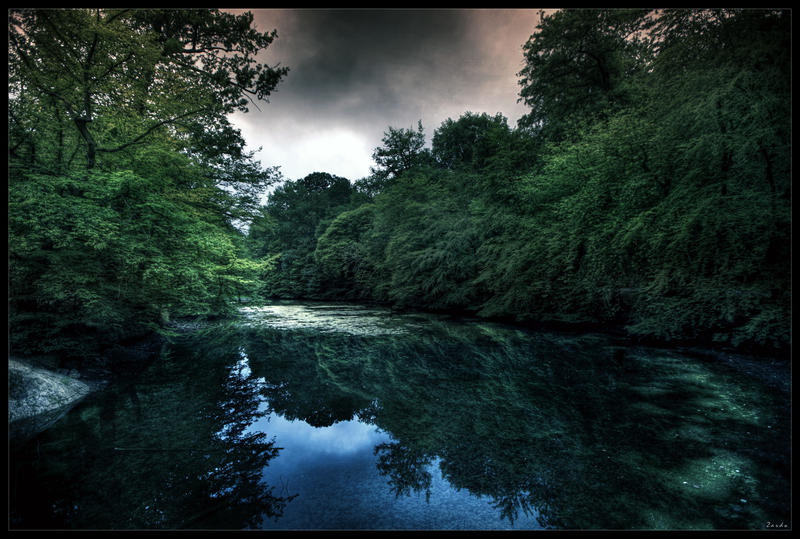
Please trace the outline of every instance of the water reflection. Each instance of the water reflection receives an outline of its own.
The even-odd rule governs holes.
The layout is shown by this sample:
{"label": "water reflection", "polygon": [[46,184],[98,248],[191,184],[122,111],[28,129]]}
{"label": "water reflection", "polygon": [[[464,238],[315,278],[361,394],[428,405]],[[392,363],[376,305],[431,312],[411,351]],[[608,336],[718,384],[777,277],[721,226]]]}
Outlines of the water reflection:
{"label": "water reflection", "polygon": [[617,345],[601,335],[570,336],[526,331],[485,323],[459,323],[436,317],[405,317],[375,310],[346,309],[337,327],[337,309],[318,305],[306,313],[302,306],[249,312],[247,324],[217,327],[174,344],[141,378],[85,402],[14,457],[11,527],[172,528],[477,528],[528,527],[628,529],[633,528],[762,528],[766,522],[791,520],[789,394],[769,388],[722,365],[673,353]]}
{"label": "water reflection", "polygon": [[54,428],[42,434],[25,448],[13,448],[10,512],[10,527],[43,528],[146,529],[155,528],[240,529],[258,525],[263,515],[279,517],[290,497],[273,495],[271,487],[262,483],[262,470],[280,451],[264,433],[248,431],[248,426],[264,413],[258,409],[258,385],[225,366],[231,364],[229,341],[215,340],[195,348],[193,354],[164,354],[141,378],[87,399]]}
{"label": "water reflection", "polygon": [[432,462],[452,487],[490,498],[501,517],[511,521],[534,513],[542,526],[562,528],[760,528],[766,520],[789,519],[787,395],[766,393],[758,384],[720,366],[671,353],[640,348],[622,348],[600,336],[569,337],[520,331],[489,324],[457,324],[429,320],[424,330],[398,335],[364,335],[348,331],[319,333],[302,327],[289,331],[262,325],[244,332],[252,367],[269,382],[262,393],[274,412],[319,426],[357,418],[390,433],[392,439],[376,445],[377,467],[397,495],[430,494]]}

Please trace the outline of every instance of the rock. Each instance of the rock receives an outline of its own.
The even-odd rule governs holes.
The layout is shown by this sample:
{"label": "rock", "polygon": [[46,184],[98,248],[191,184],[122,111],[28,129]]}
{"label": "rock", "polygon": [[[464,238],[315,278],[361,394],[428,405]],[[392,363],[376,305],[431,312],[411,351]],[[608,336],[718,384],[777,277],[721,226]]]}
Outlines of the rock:
{"label": "rock", "polygon": [[48,370],[32,366],[9,357],[8,368],[9,382],[9,436],[16,438],[26,438],[43,430],[53,423],[70,408],[92,390],[88,384],[74,378]]}

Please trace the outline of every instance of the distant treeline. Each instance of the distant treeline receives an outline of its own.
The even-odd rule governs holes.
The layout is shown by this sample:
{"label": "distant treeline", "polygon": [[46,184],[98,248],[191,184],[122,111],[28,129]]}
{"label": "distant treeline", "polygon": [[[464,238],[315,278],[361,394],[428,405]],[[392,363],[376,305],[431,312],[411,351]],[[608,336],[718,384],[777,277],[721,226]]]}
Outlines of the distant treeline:
{"label": "distant treeline", "polygon": [[321,172],[279,186],[250,227],[247,244],[253,258],[273,257],[274,266],[260,276],[259,297],[370,300],[408,308],[461,311],[522,321],[612,324],[625,327],[631,334],[667,340],[699,340],[759,348],[788,347],[791,341],[791,174],[790,13],[777,10],[673,10],[653,12],[638,10],[562,10],[544,18],[524,48],[526,65],[520,73],[521,98],[532,110],[511,129],[505,117],[469,112],[436,128],[428,150],[422,127],[389,129],[373,156],[375,163],[371,176],[352,182]]}

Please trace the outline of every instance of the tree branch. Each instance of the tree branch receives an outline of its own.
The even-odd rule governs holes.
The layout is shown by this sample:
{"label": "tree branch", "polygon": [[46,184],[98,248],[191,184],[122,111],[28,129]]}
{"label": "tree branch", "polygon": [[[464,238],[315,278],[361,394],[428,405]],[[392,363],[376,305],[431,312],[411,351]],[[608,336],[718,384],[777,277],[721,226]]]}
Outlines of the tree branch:
{"label": "tree branch", "polygon": [[177,122],[182,119],[198,114],[211,109],[211,107],[204,107],[199,109],[193,110],[177,116],[157,122],[135,138],[125,143],[113,148],[103,148],[99,147],[96,149],[98,152],[111,153],[119,151],[138,143],[154,131],[160,127]]}
{"label": "tree branch", "polygon": [[109,24],[115,20],[117,18],[130,11],[132,10],[130,9],[122,9],[116,13],[115,14],[108,17],[104,22],[105,24]]}

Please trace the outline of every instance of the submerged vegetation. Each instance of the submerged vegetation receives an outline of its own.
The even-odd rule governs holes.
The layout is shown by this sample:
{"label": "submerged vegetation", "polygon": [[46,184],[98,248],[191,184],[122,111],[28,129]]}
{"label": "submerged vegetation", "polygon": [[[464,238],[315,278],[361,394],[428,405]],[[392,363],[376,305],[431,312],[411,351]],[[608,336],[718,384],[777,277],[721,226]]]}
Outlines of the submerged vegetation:
{"label": "submerged vegetation", "polygon": [[697,339],[759,349],[786,349],[790,346],[791,120],[791,13],[785,10],[564,10],[545,17],[524,46],[519,97],[531,110],[512,128],[504,116],[470,112],[440,124],[427,147],[423,128],[388,128],[370,176],[353,181],[321,172],[279,185],[262,206],[261,197],[281,176],[254,161],[227,115],[271,94],[289,70],[255,63],[254,56],[277,36],[253,30],[251,14],[233,15],[215,10],[9,10],[9,335],[12,354],[54,353],[85,358],[101,356],[110,345],[162,330],[170,317],[224,314],[239,297],[340,299],[386,303],[402,308],[459,311],[522,322],[545,321],[621,325],[634,335],[671,340]]}

